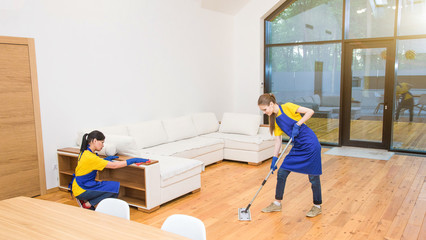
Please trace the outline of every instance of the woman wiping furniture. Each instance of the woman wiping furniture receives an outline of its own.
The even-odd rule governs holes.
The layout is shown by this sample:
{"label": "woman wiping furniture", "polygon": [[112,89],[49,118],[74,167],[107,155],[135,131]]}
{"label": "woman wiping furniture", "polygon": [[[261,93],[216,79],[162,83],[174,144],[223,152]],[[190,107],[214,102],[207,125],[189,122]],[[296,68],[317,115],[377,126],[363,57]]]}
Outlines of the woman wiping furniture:
{"label": "woman wiping furniture", "polygon": [[125,161],[120,161],[112,162],[112,160],[119,157],[115,156],[111,156],[104,159],[100,158],[95,152],[103,149],[105,137],[102,132],[95,130],[83,136],[77,165],[75,171],[75,175],[70,185],[71,192],[80,202],[84,209],[85,208],[95,210],[94,206],[98,204],[102,200],[106,198],[114,198],[118,197],[120,183],[113,181],[95,181],[97,171],[101,171],[105,168],[115,169],[124,167],[136,163],[149,161],[147,159],[137,158],[132,158]]}
{"label": "woman wiping furniture", "polygon": [[[275,164],[278,159],[278,157],[282,143],[282,134],[284,133],[292,138],[294,144],[291,150],[284,160],[277,174],[277,181],[275,199],[270,205],[262,210],[262,212],[269,212],[282,211],[281,201],[283,198],[286,180],[290,172],[295,172],[308,174],[313,194],[313,206],[306,216],[309,217],[314,217],[322,213],[321,207],[322,201],[320,178],[322,173],[321,158],[321,147],[315,133],[304,123],[313,115],[314,111],[308,108],[302,107],[292,103],[286,103],[282,105],[278,105],[274,95],[266,93],[260,96],[258,100],[258,105],[261,111],[269,116],[270,132],[275,134],[275,147],[273,159],[271,165],[271,170],[276,170]],[[304,114],[303,118],[300,114]]]}

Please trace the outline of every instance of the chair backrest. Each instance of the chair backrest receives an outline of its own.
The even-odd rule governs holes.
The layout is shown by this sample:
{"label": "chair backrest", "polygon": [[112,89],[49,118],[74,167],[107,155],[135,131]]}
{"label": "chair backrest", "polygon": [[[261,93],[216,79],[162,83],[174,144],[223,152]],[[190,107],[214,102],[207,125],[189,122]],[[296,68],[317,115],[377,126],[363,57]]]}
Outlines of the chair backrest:
{"label": "chair backrest", "polygon": [[114,198],[108,198],[104,199],[100,202],[99,203],[96,208],[95,211],[100,212],[119,217],[124,218],[130,220],[130,211],[128,203],[122,200]]}
{"label": "chair backrest", "polygon": [[180,214],[175,214],[168,217],[163,224],[161,228],[163,230],[170,232],[189,238],[193,240],[206,240],[206,232],[205,227],[203,222],[197,218],[191,216]]}

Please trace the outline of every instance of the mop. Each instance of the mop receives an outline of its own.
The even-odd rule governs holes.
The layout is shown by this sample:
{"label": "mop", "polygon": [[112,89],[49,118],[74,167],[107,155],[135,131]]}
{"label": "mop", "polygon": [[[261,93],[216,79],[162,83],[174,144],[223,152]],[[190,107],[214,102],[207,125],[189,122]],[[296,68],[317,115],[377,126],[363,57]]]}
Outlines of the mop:
{"label": "mop", "polygon": [[292,138],[290,138],[290,139],[286,146],[278,158],[275,164],[274,168],[273,168],[270,170],[267,176],[263,181],[262,184],[251,201],[246,208],[239,208],[238,211],[239,220],[242,221],[251,221],[251,215],[249,209],[262,188],[265,184],[271,174],[272,174],[273,170],[278,164],[279,161],[282,157],[286,151],[288,147],[292,141]]}

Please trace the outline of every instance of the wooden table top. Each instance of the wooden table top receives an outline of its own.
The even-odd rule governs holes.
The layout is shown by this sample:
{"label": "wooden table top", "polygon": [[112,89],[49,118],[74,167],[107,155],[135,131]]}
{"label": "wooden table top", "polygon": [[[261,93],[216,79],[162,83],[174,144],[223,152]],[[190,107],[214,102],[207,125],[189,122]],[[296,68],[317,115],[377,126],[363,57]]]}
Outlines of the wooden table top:
{"label": "wooden table top", "polygon": [[[80,149],[71,147],[66,148],[59,149],[56,151],[70,153],[74,154],[78,154],[80,153]],[[115,155],[119,157],[119,158],[113,160],[118,160],[123,161],[133,157],[121,155]],[[159,162],[156,160],[148,159],[151,161],[148,163],[140,163],[140,165],[149,165],[154,164]],[[99,156],[103,158],[107,156],[100,155]]]}
{"label": "wooden table top", "polygon": [[169,240],[174,239],[189,240],[187,238],[136,222],[94,211],[87,210],[77,207],[44,200],[25,197],[18,197],[0,201],[0,239],[29,239],[36,240],[41,239],[45,240],[90,239],[112,239],[116,240],[121,239]]}

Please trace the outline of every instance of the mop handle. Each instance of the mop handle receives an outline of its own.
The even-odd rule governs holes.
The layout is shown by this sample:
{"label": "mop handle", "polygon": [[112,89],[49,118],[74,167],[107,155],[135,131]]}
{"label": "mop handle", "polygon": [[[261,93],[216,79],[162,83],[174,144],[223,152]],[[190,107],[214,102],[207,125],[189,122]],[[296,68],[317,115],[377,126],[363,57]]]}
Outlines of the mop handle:
{"label": "mop handle", "polygon": [[265,184],[271,174],[272,174],[273,170],[277,165],[280,160],[286,151],[288,147],[292,141],[292,139],[291,137],[286,146],[280,155],[275,164],[274,168],[272,168],[269,172],[265,179],[263,180],[262,184],[256,193],[252,200],[248,205],[244,211],[245,212],[247,212],[249,209],[251,205],[259,193],[262,188]]}

